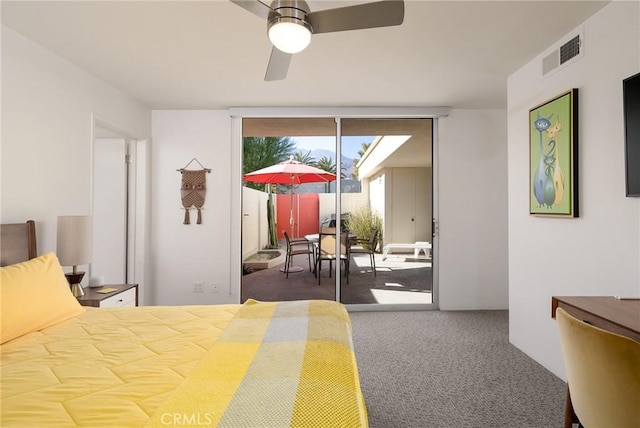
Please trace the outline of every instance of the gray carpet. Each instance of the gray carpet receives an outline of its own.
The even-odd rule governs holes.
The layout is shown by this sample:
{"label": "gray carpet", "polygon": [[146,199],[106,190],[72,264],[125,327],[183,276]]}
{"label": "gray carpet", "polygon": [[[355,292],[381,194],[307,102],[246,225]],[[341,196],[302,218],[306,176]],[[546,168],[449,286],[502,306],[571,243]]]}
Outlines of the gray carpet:
{"label": "gray carpet", "polygon": [[497,428],[526,427],[531,428],[562,427],[566,384],[561,380],[508,343],[508,311],[424,311],[420,312],[351,312],[356,355],[371,428],[429,428],[460,427]]}

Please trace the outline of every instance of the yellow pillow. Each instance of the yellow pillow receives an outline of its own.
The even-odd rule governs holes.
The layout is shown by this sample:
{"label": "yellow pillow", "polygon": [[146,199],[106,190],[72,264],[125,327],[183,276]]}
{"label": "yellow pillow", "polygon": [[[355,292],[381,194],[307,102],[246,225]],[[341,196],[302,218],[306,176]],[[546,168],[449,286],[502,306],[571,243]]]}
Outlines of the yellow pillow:
{"label": "yellow pillow", "polygon": [[31,260],[24,262],[0,268],[0,304],[1,310],[0,343],[4,343],[15,338],[31,332],[40,330],[73,317],[85,311],[70,291],[69,285],[56,255],[51,252]]}

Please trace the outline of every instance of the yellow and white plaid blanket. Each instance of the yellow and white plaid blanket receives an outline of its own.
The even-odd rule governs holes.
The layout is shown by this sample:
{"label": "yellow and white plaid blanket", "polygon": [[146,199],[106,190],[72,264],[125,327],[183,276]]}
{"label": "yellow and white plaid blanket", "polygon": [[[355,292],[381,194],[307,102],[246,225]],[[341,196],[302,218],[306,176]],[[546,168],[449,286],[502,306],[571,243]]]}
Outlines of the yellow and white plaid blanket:
{"label": "yellow and white plaid blanket", "polygon": [[310,427],[368,427],[367,414],[361,391],[351,336],[350,320],[343,305],[329,301],[306,301],[263,303],[249,300],[243,305],[202,362],[185,380],[149,420],[148,427],[167,427],[208,426],[250,428]]}

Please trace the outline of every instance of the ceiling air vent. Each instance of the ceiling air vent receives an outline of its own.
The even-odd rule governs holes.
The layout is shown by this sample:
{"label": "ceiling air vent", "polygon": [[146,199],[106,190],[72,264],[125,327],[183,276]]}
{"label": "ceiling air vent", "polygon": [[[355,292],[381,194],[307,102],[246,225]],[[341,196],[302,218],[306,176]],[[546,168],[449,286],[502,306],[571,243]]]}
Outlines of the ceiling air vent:
{"label": "ceiling air vent", "polygon": [[555,49],[549,54],[542,59],[542,71],[544,76],[561,66],[565,65],[582,56],[583,55],[582,42],[582,34],[578,34],[562,44],[560,47]]}
{"label": "ceiling air vent", "polygon": [[560,64],[563,64],[580,54],[580,36],[578,35],[573,38],[564,44],[560,48]]}

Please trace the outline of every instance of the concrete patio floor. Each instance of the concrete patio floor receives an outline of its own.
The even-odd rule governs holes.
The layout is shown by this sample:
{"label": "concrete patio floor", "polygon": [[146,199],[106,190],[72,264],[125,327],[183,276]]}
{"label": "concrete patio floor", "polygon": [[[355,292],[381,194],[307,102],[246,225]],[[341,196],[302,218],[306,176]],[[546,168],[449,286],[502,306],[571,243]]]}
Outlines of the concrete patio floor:
{"label": "concrete patio floor", "polygon": [[[375,254],[376,274],[375,278],[370,266],[368,255],[355,255],[351,257],[349,284],[347,284],[343,274],[341,284],[341,302],[347,304],[378,303],[382,304],[423,303],[432,303],[432,264],[430,259],[420,258],[414,259],[412,254],[391,254],[383,262],[381,254]],[[296,256],[293,265],[304,268],[302,272],[290,273],[288,279],[280,269],[284,264],[268,269],[259,270],[242,277],[241,298],[243,302],[250,298],[263,301],[272,301],[318,299],[335,300],[335,273],[329,278],[328,263],[324,263],[319,284],[317,279],[309,269],[307,258],[303,256]]]}

